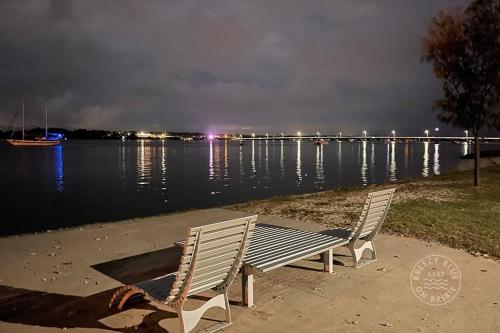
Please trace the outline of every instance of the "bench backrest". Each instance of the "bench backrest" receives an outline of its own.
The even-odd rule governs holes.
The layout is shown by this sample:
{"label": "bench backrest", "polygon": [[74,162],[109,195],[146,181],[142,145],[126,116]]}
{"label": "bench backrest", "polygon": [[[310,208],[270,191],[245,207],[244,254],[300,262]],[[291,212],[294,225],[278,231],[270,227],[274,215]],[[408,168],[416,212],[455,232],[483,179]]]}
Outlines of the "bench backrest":
{"label": "bench backrest", "polygon": [[354,242],[359,239],[372,239],[378,232],[384,222],[392,200],[396,188],[391,189],[374,192],[369,193],[361,214],[360,218],[349,237],[349,241]]}
{"label": "bench backrest", "polygon": [[171,302],[177,299],[184,299],[188,296],[202,292],[209,289],[225,290],[231,284],[237,274],[249,245],[257,217],[255,216],[240,218],[189,229],[176,280],[166,301]]}

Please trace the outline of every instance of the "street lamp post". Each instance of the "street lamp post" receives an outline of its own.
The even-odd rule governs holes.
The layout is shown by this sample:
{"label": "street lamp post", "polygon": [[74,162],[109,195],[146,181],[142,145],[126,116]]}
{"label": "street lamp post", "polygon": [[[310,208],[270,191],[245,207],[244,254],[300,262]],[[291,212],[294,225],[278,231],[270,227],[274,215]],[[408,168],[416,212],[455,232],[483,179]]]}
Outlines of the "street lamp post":
{"label": "street lamp post", "polygon": [[393,136],[394,141],[395,140],[396,132],[395,130],[391,130],[393,131],[391,132]]}
{"label": "street lamp post", "polygon": [[255,133],[250,134],[252,135],[252,138],[255,138]]}
{"label": "street lamp post", "polygon": [[425,132],[427,138],[429,138],[429,130],[426,129]]}
{"label": "street lamp post", "polygon": [[320,132],[319,131],[316,133],[319,138],[320,136]]}
{"label": "street lamp post", "polygon": [[281,137],[283,140],[284,135],[283,131],[282,133],[281,131]]}
{"label": "street lamp post", "polygon": [[468,130],[465,130],[465,135],[467,141],[468,139]]}
{"label": "street lamp post", "polygon": [[367,135],[367,131],[365,130],[363,130],[364,137],[366,140]]}

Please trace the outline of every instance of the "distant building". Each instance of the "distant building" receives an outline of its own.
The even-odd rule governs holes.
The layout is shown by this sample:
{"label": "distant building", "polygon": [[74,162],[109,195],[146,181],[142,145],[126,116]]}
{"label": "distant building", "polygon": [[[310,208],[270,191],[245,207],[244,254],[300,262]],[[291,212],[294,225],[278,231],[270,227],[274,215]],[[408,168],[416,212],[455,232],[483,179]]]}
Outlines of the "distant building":
{"label": "distant building", "polygon": [[140,131],[138,132],[137,132],[136,136],[141,139],[166,139],[170,136],[169,133],[165,132],[148,132]]}

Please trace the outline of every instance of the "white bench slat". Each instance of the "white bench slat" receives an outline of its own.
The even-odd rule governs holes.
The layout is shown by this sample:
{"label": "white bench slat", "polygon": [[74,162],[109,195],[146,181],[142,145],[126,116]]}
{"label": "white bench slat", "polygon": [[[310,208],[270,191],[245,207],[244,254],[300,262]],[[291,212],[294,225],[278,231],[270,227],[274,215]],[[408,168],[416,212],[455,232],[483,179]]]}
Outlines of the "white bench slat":
{"label": "white bench slat", "polygon": [[228,245],[220,247],[212,248],[202,251],[199,252],[198,257],[200,259],[204,259],[209,256],[226,253],[231,251],[235,251],[239,249],[240,245],[239,243],[233,243]]}
{"label": "white bench slat", "polygon": [[376,203],[386,203],[388,202],[388,198],[387,195],[383,195],[385,196],[372,197],[371,199],[371,203],[372,205]]}
{"label": "white bench slat", "polygon": [[280,261],[284,258],[290,255],[298,253],[303,253],[320,249],[328,248],[336,243],[335,241],[329,240],[324,240],[319,242],[313,243],[303,243],[296,246],[292,246],[280,247],[267,254],[261,256],[253,257],[245,257],[245,263],[253,263],[257,265],[262,265],[267,263],[271,263],[276,261]]}
{"label": "white bench slat", "polygon": [[230,236],[234,236],[242,234],[245,230],[245,225],[241,225],[243,226],[238,226],[233,228],[229,228],[222,230],[209,233],[203,235],[203,240],[202,244],[214,239],[216,239]]}
{"label": "white bench slat", "polygon": [[205,233],[209,233],[209,232],[223,228],[232,226],[237,224],[241,225],[245,225],[249,218],[251,222],[255,223],[257,220],[257,214],[252,216],[239,218],[237,219],[226,221],[214,223],[209,224],[201,227],[196,227],[191,229],[203,228],[204,232]]}
{"label": "white bench slat", "polygon": [[332,242],[332,237],[328,236],[323,237],[304,237],[299,240],[293,240],[281,243],[275,243],[265,248],[257,248],[256,251],[247,254],[247,258],[249,257],[257,259],[258,258],[267,256],[271,255],[276,252],[278,252],[289,249],[298,248],[312,244],[318,244],[328,242]]}
{"label": "white bench slat", "polygon": [[387,205],[385,204],[378,207],[370,207],[370,210],[368,216],[369,218],[370,216],[371,215],[383,213],[386,209]]}
{"label": "white bench slat", "polygon": [[372,192],[371,192],[368,194],[372,197],[376,197],[386,195],[394,192],[394,188],[389,189],[383,190]]}
{"label": "white bench slat", "polygon": [[188,294],[187,295],[189,296],[194,295],[202,291],[211,289],[217,286],[225,280],[223,279],[218,279],[220,280],[216,280],[208,284],[205,284],[195,288],[189,290]]}
{"label": "white bench slat", "polygon": [[324,246],[320,246],[311,248],[303,249],[299,251],[287,254],[287,255],[273,260],[260,263],[256,265],[256,268],[264,272],[280,267],[317,254],[322,253],[330,248],[340,246],[346,244],[348,240],[340,239],[335,243],[324,244]]}
{"label": "white bench slat", "polygon": [[386,207],[388,204],[387,200],[383,201],[381,201],[374,203],[373,201],[370,206],[370,209],[373,209],[381,207]]}
{"label": "white bench slat", "polygon": [[254,230],[254,234],[244,261],[245,265],[261,271],[268,271],[316,254],[321,253],[332,247],[340,246],[347,243],[347,239],[307,231],[288,228],[257,225]]}
{"label": "white bench slat", "polygon": [[192,280],[191,281],[190,289],[193,289],[201,285],[202,285],[213,282],[214,280],[218,280],[223,279],[227,276],[228,273],[226,269],[226,272],[213,272],[210,274],[203,276],[194,276]]}
{"label": "white bench slat", "polygon": [[[298,241],[307,237],[312,238],[319,237],[317,238],[326,237],[320,234],[299,230],[281,228],[259,227],[257,232],[251,242],[248,254],[252,253],[257,250],[262,249],[269,247],[272,247],[278,243]],[[276,229],[271,231],[261,230],[259,229]]]}

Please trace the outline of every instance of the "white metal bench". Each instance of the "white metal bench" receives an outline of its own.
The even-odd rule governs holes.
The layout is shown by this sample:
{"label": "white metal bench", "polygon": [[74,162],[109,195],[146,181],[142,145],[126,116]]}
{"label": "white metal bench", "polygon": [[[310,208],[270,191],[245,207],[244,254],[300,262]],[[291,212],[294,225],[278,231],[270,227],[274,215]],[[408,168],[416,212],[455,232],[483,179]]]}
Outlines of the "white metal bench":
{"label": "white metal bench", "polygon": [[[332,229],[326,230],[320,233],[327,235],[344,238],[348,240],[347,246],[351,253],[354,267],[359,268],[364,266],[377,260],[377,255],[374,243],[373,241],[385,220],[396,188],[369,193],[362,210],[359,220],[353,229]],[[368,249],[371,254],[371,258],[367,259],[363,258],[363,252]]]}
{"label": "white metal bench", "polygon": [[266,272],[318,254],[323,254],[324,268],[324,272],[333,273],[333,248],[345,245],[349,242],[347,239],[324,234],[288,228],[272,225],[258,224],[254,230],[254,234],[244,261],[242,272],[242,284],[243,304],[249,306],[253,306],[253,275],[257,272]]}
{"label": "white metal bench", "polygon": [[[241,267],[242,261],[249,246],[257,216],[251,216],[189,229],[187,238],[183,243],[183,254],[177,272],[169,274],[121,288],[113,296],[108,307],[122,308],[127,299],[140,295],[153,302],[158,302],[172,308],[177,312],[180,323],[180,332],[187,333],[194,329],[205,312],[211,307],[220,307],[226,311],[225,321],[219,322],[203,332],[213,332],[231,324],[231,318],[227,291]],[[211,289],[217,291],[218,295],[209,300],[196,310],[188,311],[182,309],[188,297]]]}
{"label": "white metal bench", "polygon": [[[323,271],[333,273],[333,249],[342,246],[348,247],[351,252],[354,267],[358,268],[377,260],[376,252],[373,240],[384,222],[394,194],[395,189],[389,189],[380,191],[369,193],[358,221],[353,229],[330,229],[318,233],[266,224],[259,224],[255,226],[253,235],[249,248],[243,261],[242,278],[242,294],[243,304],[250,307],[254,305],[253,286],[254,274],[259,272],[263,273],[321,253],[323,260]],[[372,257],[364,260],[363,254],[366,250],[370,250]],[[176,242],[176,246],[184,246],[184,241]],[[360,243],[362,243],[359,247],[355,247]]]}
{"label": "white metal bench", "polygon": [[[253,306],[253,273],[258,272],[266,272],[309,257],[318,254],[322,254],[324,265],[324,271],[331,273],[333,269],[333,249],[342,246],[348,247],[352,254],[353,266],[357,268],[361,267],[377,260],[376,252],[373,240],[384,222],[396,189],[389,189],[380,191],[369,193],[360,217],[353,229],[331,229],[318,233],[269,225],[258,224],[255,228],[254,235],[244,261],[242,272],[242,287],[243,303],[248,306]],[[364,250],[369,250],[373,256],[369,259],[363,259]],[[359,247],[355,247],[360,243],[362,243]]]}

